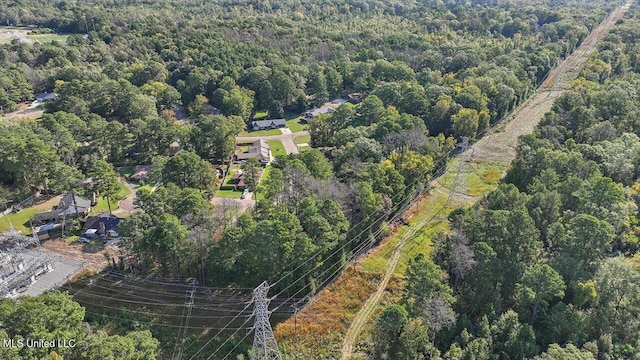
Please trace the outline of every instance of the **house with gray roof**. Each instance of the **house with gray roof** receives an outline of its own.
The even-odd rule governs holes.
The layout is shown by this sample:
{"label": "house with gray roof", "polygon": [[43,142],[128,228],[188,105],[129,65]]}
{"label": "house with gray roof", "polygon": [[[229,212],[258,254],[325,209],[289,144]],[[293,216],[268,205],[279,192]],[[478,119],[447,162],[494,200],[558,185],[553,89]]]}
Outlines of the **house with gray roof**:
{"label": "house with gray roof", "polygon": [[86,217],[89,213],[91,209],[91,201],[83,198],[75,194],[68,194],[63,196],[58,205],[55,209],[48,211],[36,213],[34,216],[34,221],[39,222],[47,222],[65,218],[66,217]]}
{"label": "house with gray roof", "polygon": [[269,163],[271,159],[270,147],[268,143],[264,139],[260,139],[251,143],[247,152],[241,153],[235,155],[237,161],[248,160],[246,159],[254,158],[258,160],[262,165]]}
{"label": "house with gray roof", "polygon": [[54,101],[58,99],[58,95],[55,93],[50,93],[44,92],[35,97],[34,101],[41,103],[47,102]]}
{"label": "house with gray roof", "polygon": [[325,105],[319,108],[315,108],[305,113],[305,118],[310,119],[317,117],[319,115],[332,113],[336,110],[331,107]]}
{"label": "house with gray roof", "polygon": [[258,120],[252,121],[251,126],[253,130],[259,130],[270,129],[281,128],[286,126],[286,120],[284,119],[272,119],[270,120]]}

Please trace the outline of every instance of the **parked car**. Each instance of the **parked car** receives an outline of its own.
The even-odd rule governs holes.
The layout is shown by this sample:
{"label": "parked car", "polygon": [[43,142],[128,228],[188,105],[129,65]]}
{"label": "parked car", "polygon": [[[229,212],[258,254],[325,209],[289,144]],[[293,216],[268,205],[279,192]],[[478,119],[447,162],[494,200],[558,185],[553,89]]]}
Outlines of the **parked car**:
{"label": "parked car", "polygon": [[85,236],[83,237],[90,239],[98,236],[98,230],[96,229],[89,229],[85,231],[83,235]]}

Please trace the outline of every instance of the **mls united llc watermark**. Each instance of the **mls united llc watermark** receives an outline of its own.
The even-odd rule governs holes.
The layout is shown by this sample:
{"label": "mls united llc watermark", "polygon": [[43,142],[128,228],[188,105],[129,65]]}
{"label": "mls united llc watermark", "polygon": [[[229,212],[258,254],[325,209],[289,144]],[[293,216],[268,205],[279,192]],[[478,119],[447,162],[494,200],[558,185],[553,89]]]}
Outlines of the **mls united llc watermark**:
{"label": "mls united llc watermark", "polygon": [[25,347],[30,348],[74,348],[76,345],[76,339],[48,339],[50,340],[42,339],[20,338],[16,339],[2,339],[2,348],[21,348]]}

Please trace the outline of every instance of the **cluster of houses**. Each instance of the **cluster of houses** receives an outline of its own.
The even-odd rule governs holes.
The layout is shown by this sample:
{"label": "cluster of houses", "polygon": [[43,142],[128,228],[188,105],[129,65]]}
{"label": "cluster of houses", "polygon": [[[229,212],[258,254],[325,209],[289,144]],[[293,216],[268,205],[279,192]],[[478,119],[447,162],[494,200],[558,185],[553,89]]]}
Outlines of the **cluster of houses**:
{"label": "cluster of houses", "polygon": [[51,232],[56,231],[62,228],[67,220],[76,218],[83,222],[82,236],[89,239],[94,238],[113,238],[118,237],[118,225],[121,219],[113,214],[107,212],[103,212],[96,216],[89,216],[91,211],[91,207],[95,205],[95,201],[83,198],[75,194],[66,194],[60,200],[58,204],[53,210],[35,213],[32,220],[35,225],[42,225],[37,228],[37,234],[40,239],[48,239]]}
{"label": "cluster of houses", "polygon": [[[267,120],[255,120],[251,122],[251,127],[253,131],[262,130],[282,128],[286,127],[286,119],[269,119]],[[318,115],[331,113],[336,110],[332,107],[327,105],[323,105],[322,107],[312,109],[305,113],[305,115],[298,121],[302,124],[305,124],[310,119],[317,117]]]}
{"label": "cluster of houses", "polygon": [[[251,122],[251,127],[254,131],[280,128],[284,128],[286,125],[286,119],[269,119],[267,120],[255,120]],[[300,124],[305,124],[309,120],[323,114],[329,114],[334,112],[335,108],[327,103],[320,107],[314,108],[306,112],[304,116],[300,120]],[[339,105],[345,102],[358,103],[362,101],[363,95],[359,93],[346,93],[339,99],[331,100],[331,104]]]}

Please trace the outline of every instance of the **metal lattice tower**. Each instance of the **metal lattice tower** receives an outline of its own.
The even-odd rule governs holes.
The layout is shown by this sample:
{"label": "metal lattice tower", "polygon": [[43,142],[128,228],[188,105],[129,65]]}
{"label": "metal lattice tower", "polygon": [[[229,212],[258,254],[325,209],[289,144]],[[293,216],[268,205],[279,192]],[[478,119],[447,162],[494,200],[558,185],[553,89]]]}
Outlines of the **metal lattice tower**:
{"label": "metal lattice tower", "polygon": [[251,360],[282,360],[270,323],[269,318],[270,313],[268,309],[269,303],[268,292],[270,288],[266,281],[264,282],[254,290],[253,296],[255,321],[254,326],[254,338],[252,355]]}
{"label": "metal lattice tower", "polygon": [[460,163],[457,172],[450,190],[449,196],[447,200],[447,204],[451,204],[455,207],[462,207],[466,204],[465,198],[467,194],[466,169],[466,165],[470,157],[470,152],[467,151],[469,147],[469,137],[462,137],[462,142],[456,147],[459,147],[461,152],[459,158]]}

